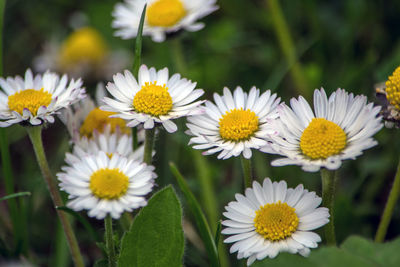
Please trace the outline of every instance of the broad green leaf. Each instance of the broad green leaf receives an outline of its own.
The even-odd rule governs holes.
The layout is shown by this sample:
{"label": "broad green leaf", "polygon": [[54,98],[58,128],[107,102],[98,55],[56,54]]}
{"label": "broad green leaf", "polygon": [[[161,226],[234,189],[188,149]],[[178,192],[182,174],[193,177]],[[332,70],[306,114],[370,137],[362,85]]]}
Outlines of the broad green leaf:
{"label": "broad green leaf", "polygon": [[265,266],[269,266],[284,267],[289,266],[304,267],[309,266],[314,267],[335,267],[340,266],[363,267],[395,267],[399,266],[400,260],[400,238],[393,241],[381,244],[375,243],[370,240],[356,236],[352,236],[343,242],[340,248],[334,247],[323,247],[311,250],[310,256],[306,258],[299,255],[293,255],[286,253],[281,253],[274,259],[265,259],[261,261],[256,261],[252,266],[258,267]]}
{"label": "broad green leaf", "polygon": [[400,260],[400,238],[393,241],[381,244],[382,243],[375,243],[371,241],[358,236],[350,236],[341,246],[341,248],[349,252],[357,255],[377,264],[377,266],[399,266]]}
{"label": "broad green leaf", "polygon": [[118,261],[118,266],[122,267],[127,266],[143,267],[160,266],[182,266],[182,261],[184,249],[184,239],[182,225],[182,211],[180,203],[172,187],[168,186],[158,192],[149,200],[148,205],[143,208],[135,218],[131,226],[130,231],[125,234],[122,240],[120,254]]}
{"label": "broad green leaf", "polygon": [[218,252],[214,237],[211,232],[211,231],[204,214],[202,211],[200,206],[195,197],[189,188],[186,182],[174,164],[170,161],[170,168],[176,179],[180,188],[184,194],[191,211],[195,217],[195,221],[201,237],[205,245],[209,258],[211,262],[211,266],[215,267],[220,265],[219,262]]}
{"label": "broad green leaf", "polygon": [[94,264],[93,267],[108,267],[108,260],[106,259],[99,259],[101,260],[97,260]]}

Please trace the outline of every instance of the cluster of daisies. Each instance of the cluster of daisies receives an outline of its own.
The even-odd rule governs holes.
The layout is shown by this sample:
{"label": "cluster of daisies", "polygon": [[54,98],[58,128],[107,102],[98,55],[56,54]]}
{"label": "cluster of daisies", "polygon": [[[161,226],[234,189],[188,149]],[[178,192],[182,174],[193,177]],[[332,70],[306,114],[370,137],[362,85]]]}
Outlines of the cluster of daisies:
{"label": "cluster of daisies", "polygon": [[[383,127],[379,107],[367,102],[367,97],[362,95],[355,96],[339,88],[328,97],[324,89],[314,90],[313,109],[303,97],[290,99],[290,107],[269,90],[263,91],[254,87],[247,92],[238,86],[234,91],[224,87],[222,95],[215,93],[212,101],[199,99],[204,93],[196,84],[178,74],[170,75],[167,68],[159,70],[142,65],[136,79],[130,71],[115,74],[112,81],[106,85],[107,93],[100,85],[95,102],[85,95],[81,80],[75,80],[49,72],[34,76],[30,70],[26,71],[25,78],[20,77],[0,79],[0,126],[5,127],[18,123],[28,127],[54,122],[54,115],[58,114],[67,127],[73,145],[72,152],[66,154],[66,164],[57,175],[61,189],[69,194],[68,206],[76,211],[88,210],[88,215],[100,219],[108,215],[118,220],[121,214],[146,205],[146,198],[155,185],[156,174],[154,167],[143,162],[143,131],[160,126],[170,133],[178,131],[174,119],[187,117],[187,134],[191,136],[189,144],[195,149],[204,150],[203,155],[218,154],[218,159],[226,159],[240,156],[250,160],[253,150],[283,156],[271,162],[272,166],[299,165],[303,170],[313,172],[324,168],[330,170],[339,169],[343,160],[355,158],[378,143],[371,137]],[[223,234],[230,236],[224,241],[232,244],[231,253],[237,252],[238,259],[247,258],[248,264],[266,257],[274,258],[281,250],[306,256],[321,240],[320,236],[311,231],[329,222],[329,210],[320,206],[321,198],[299,185],[295,188],[287,188],[286,182],[273,182],[267,177],[262,184],[256,182],[242,194],[235,194],[236,200],[226,206]],[[126,0],[124,4],[117,4],[114,14],[115,19],[113,25],[117,30],[116,35],[126,38],[136,37],[137,27],[144,4],[148,4],[143,34],[152,36],[154,41],[164,41],[166,34],[183,28],[190,31],[198,30],[204,26],[196,20],[216,10],[215,0],[202,1],[198,0],[152,0],[146,1]],[[392,90],[390,85],[398,80],[392,79],[389,83],[387,93],[389,101],[398,108],[399,103],[398,86]],[[132,126],[138,128],[139,146],[133,148]]]}

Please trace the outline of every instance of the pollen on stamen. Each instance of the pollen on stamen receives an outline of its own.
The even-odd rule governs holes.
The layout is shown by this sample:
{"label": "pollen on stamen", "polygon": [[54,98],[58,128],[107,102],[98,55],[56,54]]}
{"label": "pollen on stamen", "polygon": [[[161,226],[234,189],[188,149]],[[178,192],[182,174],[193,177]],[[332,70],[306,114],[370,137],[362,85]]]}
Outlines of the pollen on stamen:
{"label": "pollen on stamen", "polygon": [[171,110],[173,106],[173,102],[171,97],[165,84],[162,86],[156,84],[156,82],[146,82],[142,87],[140,91],[135,95],[133,102],[133,106],[136,111],[142,113],[148,114],[154,116],[166,115]]}
{"label": "pollen on stamen", "polygon": [[339,154],[346,146],[347,142],[346,134],[341,127],[333,122],[327,120],[323,118],[313,118],[312,120],[305,130],[304,130],[300,139],[300,148],[304,155],[305,155],[312,159],[325,159],[333,155]]}
{"label": "pollen on stamen", "polygon": [[146,13],[146,17],[147,23],[151,26],[165,27],[169,27],[174,25],[180,21],[186,14],[185,8],[183,4],[180,0],[158,0],[151,4],[148,8]]}
{"label": "pollen on stamen", "polygon": [[234,109],[227,112],[222,117],[219,122],[219,131],[221,138],[225,140],[236,141],[240,141],[247,140],[257,131],[259,127],[259,123],[258,118],[254,112],[250,110],[245,110],[241,109]]}

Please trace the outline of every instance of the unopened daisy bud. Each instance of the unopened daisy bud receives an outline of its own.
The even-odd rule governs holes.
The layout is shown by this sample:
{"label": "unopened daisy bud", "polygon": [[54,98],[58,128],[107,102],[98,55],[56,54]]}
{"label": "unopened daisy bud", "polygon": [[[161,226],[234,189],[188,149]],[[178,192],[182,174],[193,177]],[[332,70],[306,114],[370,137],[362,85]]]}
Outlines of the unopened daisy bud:
{"label": "unopened daisy bud", "polygon": [[286,181],[274,182],[272,183],[270,179],[265,178],[262,185],[255,181],[252,187],[245,190],[245,195],[239,194],[235,195],[236,201],[232,201],[226,206],[223,214],[228,220],[223,221],[222,225],[227,227],[221,231],[223,235],[231,235],[223,241],[226,243],[233,243],[230,249],[230,253],[238,252],[237,259],[248,258],[247,265],[251,265],[256,259],[261,260],[267,257],[274,258],[281,252],[298,253],[303,256],[307,256],[310,252],[310,248],[316,248],[321,240],[319,235],[311,231],[320,227],[328,223],[330,215],[328,209],[324,207],[318,207],[321,203],[322,199],[313,192],[309,192],[300,184],[295,189],[287,188]]}
{"label": "unopened daisy bud", "polygon": [[187,125],[189,129],[188,134],[194,136],[189,140],[194,149],[207,149],[203,154],[207,155],[219,152],[218,159],[226,159],[233,156],[238,156],[242,154],[246,159],[251,158],[252,154],[251,149],[257,149],[268,145],[268,139],[270,134],[276,134],[275,129],[271,127],[271,121],[275,120],[278,116],[276,108],[281,100],[269,90],[260,95],[260,90],[253,87],[248,94],[244,92],[241,87],[237,87],[233,95],[228,88],[224,88],[223,95],[214,94],[214,98],[215,104],[210,101],[205,102],[203,114],[196,116],[189,117]]}
{"label": "unopened daisy bud", "polygon": [[105,97],[102,101],[106,104],[100,107],[102,110],[117,113],[110,117],[121,118],[128,121],[127,127],[135,127],[140,124],[143,124],[144,129],[151,129],[155,127],[155,124],[161,124],[169,132],[174,132],[178,129],[176,125],[172,120],[182,117],[196,114],[201,111],[198,108],[204,101],[195,101],[205,92],[201,89],[196,89],[196,83],[181,77],[179,73],[169,77],[167,68],[162,69],[157,72],[154,67],[149,69],[144,64],[139,68],[138,83],[131,72],[126,70],[123,74],[119,73],[113,76],[114,83],[108,83],[107,88],[109,92],[115,99]]}
{"label": "unopened daisy bud", "polygon": [[371,103],[367,104],[367,97],[362,95],[355,96],[340,88],[328,98],[326,92],[322,89],[314,91],[314,112],[302,95],[298,99],[292,98],[290,102],[291,108],[284,104],[278,108],[280,116],[275,125],[279,135],[272,136],[272,144],[260,150],[271,153],[270,147],[278,154],[285,156],[285,158],[275,160],[270,163],[274,166],[293,165],[301,165],[303,170],[312,172],[317,171],[322,167],[332,170],[338,169],[341,165],[342,161],[348,159],[353,159],[362,154],[362,151],[374,146],[378,143],[371,137],[383,127],[382,119],[379,115],[380,107],[375,106]]}
{"label": "unopened daisy bud", "polygon": [[167,33],[175,32],[182,29],[190,31],[197,31],[203,28],[205,24],[197,22],[197,20],[204,17],[218,9],[216,4],[216,0],[133,0],[125,0],[124,3],[118,3],[115,8],[112,14],[114,18],[112,26],[117,29],[115,35],[124,39],[128,39],[136,37],[141,15],[145,4],[147,4],[147,9],[144,24],[143,35],[152,37],[153,41],[158,42],[164,41]]}
{"label": "unopened daisy bud", "polygon": [[60,109],[65,108],[85,97],[85,91],[82,87],[82,83],[81,79],[75,80],[73,79],[68,82],[68,77],[64,74],[61,78],[56,74],[48,71],[41,75],[34,76],[29,68],[25,74],[24,79],[19,76],[13,78],[9,77],[6,79],[0,78],[0,85],[3,91],[0,91],[0,127],[7,127],[13,124],[20,123],[25,123],[29,125],[39,125],[45,122],[54,123],[54,116]]}
{"label": "unopened daisy bud", "polygon": [[108,215],[117,220],[123,212],[130,212],[134,209],[147,205],[146,195],[151,192],[154,184],[154,180],[157,176],[154,172],[154,167],[138,161],[130,160],[117,154],[113,154],[110,158],[105,152],[101,151],[96,155],[91,155],[81,158],[77,161],[62,168],[63,172],[57,174],[61,190],[65,191],[69,196],[69,201],[66,206],[76,211],[88,210],[88,216],[103,219]]}

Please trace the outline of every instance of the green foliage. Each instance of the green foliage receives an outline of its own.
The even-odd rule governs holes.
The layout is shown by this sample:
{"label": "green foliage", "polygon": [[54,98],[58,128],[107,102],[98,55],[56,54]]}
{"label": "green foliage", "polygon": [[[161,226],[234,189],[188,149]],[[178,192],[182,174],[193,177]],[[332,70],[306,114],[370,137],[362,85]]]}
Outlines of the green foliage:
{"label": "green foliage", "polygon": [[20,193],[15,193],[8,195],[5,196],[0,198],[0,202],[5,200],[9,200],[10,199],[19,197],[24,196],[29,196],[32,194],[29,192],[18,192]]}
{"label": "green foliage", "polygon": [[364,238],[357,236],[352,236],[343,242],[340,248],[334,247],[325,247],[312,251],[310,255],[306,258],[299,255],[294,255],[286,253],[281,253],[277,258],[273,259],[268,258],[261,261],[257,261],[251,266],[267,266],[284,267],[288,266],[305,267],[334,267],[341,266],[364,267],[393,267],[398,266],[400,259],[400,254],[398,253],[400,249],[400,238],[384,244],[378,244]]}
{"label": "green foliage", "polygon": [[182,212],[180,203],[172,187],[168,186],[158,192],[149,200],[148,205],[144,207],[136,217],[129,230],[122,239],[120,255],[118,261],[118,266],[134,266],[138,267],[163,266],[182,266],[182,260],[184,248],[184,239],[182,225]]}
{"label": "green foliage", "polygon": [[186,182],[174,164],[170,162],[170,168],[176,179],[180,188],[184,194],[191,211],[194,215],[196,224],[202,239],[205,244],[206,248],[209,258],[211,266],[219,266],[218,252],[215,240],[212,234],[204,214],[200,206],[195,197],[189,188]]}

